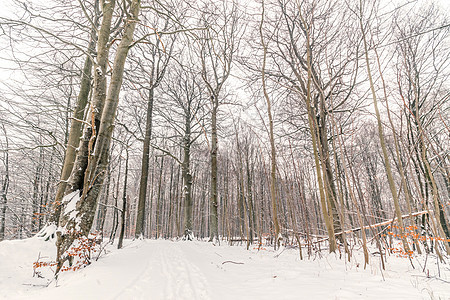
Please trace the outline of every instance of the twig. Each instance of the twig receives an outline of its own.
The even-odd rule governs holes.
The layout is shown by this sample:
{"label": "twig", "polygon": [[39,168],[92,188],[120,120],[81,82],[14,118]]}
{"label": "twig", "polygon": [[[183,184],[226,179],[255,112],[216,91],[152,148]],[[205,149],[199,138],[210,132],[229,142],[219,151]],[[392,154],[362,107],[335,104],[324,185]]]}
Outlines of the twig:
{"label": "twig", "polygon": [[281,252],[278,253],[274,255],[274,258],[278,258],[286,249],[286,247],[284,247]]}
{"label": "twig", "polygon": [[225,261],[221,263],[223,264],[222,265],[226,263],[241,264],[245,264],[243,262],[239,262],[229,261]]}

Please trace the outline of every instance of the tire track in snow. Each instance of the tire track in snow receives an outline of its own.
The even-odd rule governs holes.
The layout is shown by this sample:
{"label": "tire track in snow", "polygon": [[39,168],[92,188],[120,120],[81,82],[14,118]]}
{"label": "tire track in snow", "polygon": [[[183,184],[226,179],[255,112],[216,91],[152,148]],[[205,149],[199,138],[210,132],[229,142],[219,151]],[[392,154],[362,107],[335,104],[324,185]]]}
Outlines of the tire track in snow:
{"label": "tire track in snow", "polygon": [[209,285],[207,279],[196,265],[189,261],[182,249],[184,244],[169,242],[164,242],[158,241],[158,243],[149,243],[140,249],[148,255],[139,255],[142,260],[140,266],[145,266],[137,270],[138,275],[134,276],[133,280],[123,288],[121,292],[114,297],[116,299],[168,299],[166,300],[199,299],[204,300],[211,299],[209,292]]}
{"label": "tire track in snow", "polygon": [[[148,299],[148,283],[150,282],[151,278],[152,263],[151,259],[145,259],[143,262],[144,267],[137,270],[137,274],[113,299]],[[147,248],[146,247],[145,243],[142,248]],[[141,251],[146,251],[143,249],[141,249]]]}
{"label": "tire track in snow", "polygon": [[180,248],[183,244],[173,243],[162,249],[160,249],[161,260],[163,273],[166,277],[165,286],[165,292],[164,299],[210,299],[208,282],[206,278],[197,266],[191,263]]}

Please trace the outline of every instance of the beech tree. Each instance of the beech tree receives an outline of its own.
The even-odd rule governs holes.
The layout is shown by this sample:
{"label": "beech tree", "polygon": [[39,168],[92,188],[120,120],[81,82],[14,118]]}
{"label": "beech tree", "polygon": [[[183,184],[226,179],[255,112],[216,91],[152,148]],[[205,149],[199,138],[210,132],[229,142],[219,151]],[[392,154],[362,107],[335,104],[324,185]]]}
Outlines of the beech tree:
{"label": "beech tree", "polygon": [[137,25],[140,8],[140,0],[133,0],[127,8],[125,24],[120,42],[116,50],[109,87],[106,82],[106,69],[110,45],[108,45],[110,37],[112,20],[115,4],[115,0],[103,2],[102,10],[103,14],[98,36],[97,49],[97,65],[95,66],[94,79],[93,106],[90,113],[92,122],[86,129],[75,160],[75,166],[69,180],[64,206],[70,205],[69,209],[65,209],[59,225],[65,230],[57,230],[57,275],[64,263],[69,257],[66,252],[80,233],[85,236],[89,234],[97,205],[98,198],[105,175],[108,159],[114,121],[118,104],[120,90],[122,83],[125,63],[129,49],[133,41],[134,31]]}
{"label": "beech tree", "polygon": [[280,232],[280,226],[278,220],[278,213],[276,191],[276,151],[274,137],[274,130],[271,101],[268,94],[266,86],[265,70],[266,66],[267,54],[267,46],[264,41],[263,29],[265,14],[264,16],[265,9],[264,5],[264,1],[262,1],[262,12],[260,28],[260,32],[261,44],[263,48],[263,61],[261,69],[261,78],[264,97],[266,101],[267,105],[267,109],[269,128],[269,137],[271,149],[271,182],[270,186],[272,207],[272,211],[274,231],[274,235],[276,239],[275,247],[280,247],[280,241],[281,237]]}
{"label": "beech tree", "polygon": [[[167,100],[164,106],[158,109],[158,114],[165,119],[172,129],[169,140],[176,144],[175,148],[179,147],[183,157],[180,159],[175,155],[156,145],[154,147],[165,153],[170,155],[181,167],[184,219],[183,223],[184,231],[183,239],[190,240],[194,240],[193,227],[193,196],[192,192],[193,180],[191,162],[191,152],[192,146],[203,133],[205,126],[205,111],[204,107],[206,103],[205,88],[199,75],[195,75],[193,66],[184,66],[178,63],[177,66],[172,66],[164,86],[166,93]],[[163,143],[167,146],[167,141]]]}
{"label": "beech tree", "polygon": [[209,225],[210,241],[215,241],[219,238],[218,231],[218,163],[218,127],[217,120],[220,106],[224,101],[223,94],[224,86],[230,75],[234,57],[239,47],[240,38],[239,25],[239,13],[237,5],[235,2],[222,1],[217,3],[210,3],[202,8],[201,26],[208,28],[200,33],[199,46],[198,52],[201,63],[201,74],[208,91],[210,99],[211,124],[210,131],[210,166],[211,170],[210,209]]}
{"label": "beech tree", "polygon": [[[413,151],[414,155],[410,156],[418,182],[420,196],[424,203],[423,209],[427,209],[433,204],[436,218],[436,230],[448,238],[450,234],[447,215],[444,208],[436,177],[441,173],[443,178],[448,177],[448,165],[445,161],[446,157],[438,147],[441,137],[442,111],[444,103],[448,101],[446,94],[448,90],[443,83],[448,80],[448,73],[444,71],[450,61],[448,53],[448,47],[442,43],[448,36],[448,31],[440,31],[434,34],[417,34],[440,23],[448,22],[448,17],[441,15],[435,6],[431,4],[423,7],[424,15],[418,18],[407,19],[405,25],[400,27],[398,23],[394,24],[397,31],[397,37],[401,42],[396,46],[397,64],[397,89],[404,106],[403,111],[407,124],[407,144]],[[430,51],[435,54],[431,57],[426,54]],[[430,160],[430,152],[434,158]],[[426,227],[425,218],[422,223]],[[432,140],[431,135],[437,137]]]}
{"label": "beech tree", "polygon": [[[145,209],[146,205],[149,167],[149,156],[151,145],[153,113],[155,102],[155,90],[160,85],[161,81],[165,75],[169,63],[172,58],[174,48],[177,36],[173,33],[166,43],[161,40],[161,36],[170,29],[171,20],[165,17],[164,21],[158,20],[159,16],[157,14],[153,25],[148,21],[149,24],[145,26],[141,35],[144,37],[151,38],[156,41],[136,45],[136,56],[133,60],[136,64],[136,69],[141,69],[143,74],[144,82],[142,82],[137,78],[130,74],[130,81],[133,85],[133,88],[139,88],[140,93],[145,92],[147,95],[146,119],[144,132],[142,158],[141,173],[139,193],[138,212],[135,233],[136,237],[144,236],[145,221],[146,213]],[[145,39],[142,37],[138,43],[142,43]],[[135,73],[138,70],[132,69],[130,72]],[[161,31],[158,35],[157,28]]]}

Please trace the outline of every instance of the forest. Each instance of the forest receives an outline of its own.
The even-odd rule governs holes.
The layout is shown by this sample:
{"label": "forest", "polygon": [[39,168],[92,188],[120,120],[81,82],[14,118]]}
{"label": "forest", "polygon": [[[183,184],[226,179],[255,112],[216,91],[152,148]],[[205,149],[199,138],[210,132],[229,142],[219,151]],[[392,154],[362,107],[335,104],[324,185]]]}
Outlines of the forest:
{"label": "forest", "polygon": [[54,279],[63,271],[74,270],[94,262],[90,256],[77,264],[77,252],[104,243],[120,249],[131,240],[167,240],[241,246],[248,250],[294,251],[301,261],[323,255],[336,254],[345,262],[360,254],[364,268],[375,259],[384,271],[389,256],[396,255],[412,262],[413,257],[435,257],[435,262],[448,265],[450,254],[450,7],[443,1],[260,0],[250,1],[222,0],[35,0],[31,1],[7,0],[0,15],[0,240],[20,240],[35,237],[52,244],[54,260],[33,267],[51,267]]}

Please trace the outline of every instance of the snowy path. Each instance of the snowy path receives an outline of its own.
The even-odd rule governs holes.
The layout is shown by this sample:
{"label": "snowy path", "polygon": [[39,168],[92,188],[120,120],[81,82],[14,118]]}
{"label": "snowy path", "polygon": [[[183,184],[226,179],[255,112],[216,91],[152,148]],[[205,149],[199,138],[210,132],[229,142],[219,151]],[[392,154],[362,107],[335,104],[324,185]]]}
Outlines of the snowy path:
{"label": "snowy path", "polygon": [[[39,251],[51,253],[54,249],[51,244],[32,239],[25,241],[0,242],[0,299],[165,299],[169,300],[216,299],[354,299],[431,299],[450,299],[450,284],[441,281],[424,278],[417,263],[415,271],[407,260],[391,257],[388,262],[388,270],[381,274],[378,257],[372,257],[372,263],[364,270],[362,266],[362,259],[357,256],[350,264],[331,255],[318,259],[300,261],[296,250],[286,250],[276,259],[271,249],[259,251],[252,249],[248,251],[243,247],[216,246],[203,242],[177,242],[160,240],[128,241],[124,249],[118,250],[111,247],[109,253],[88,267],[77,272],[67,272],[61,276],[57,286],[52,282],[47,289],[29,284],[39,284],[39,280],[32,277],[31,263],[35,260]],[[450,280],[450,270],[448,264],[441,267],[442,279]],[[433,263],[429,260],[428,265],[433,276]]]}
{"label": "snowy path", "polygon": [[[128,285],[113,298],[120,299],[129,299],[136,298],[145,299],[150,294],[154,295],[156,299],[211,299],[206,277],[195,264],[191,263],[184,253],[176,243],[170,242],[162,243],[146,244],[140,251],[148,255],[145,255],[139,259],[143,262],[138,268],[136,274],[130,281]],[[146,247],[148,251],[145,251]]]}

